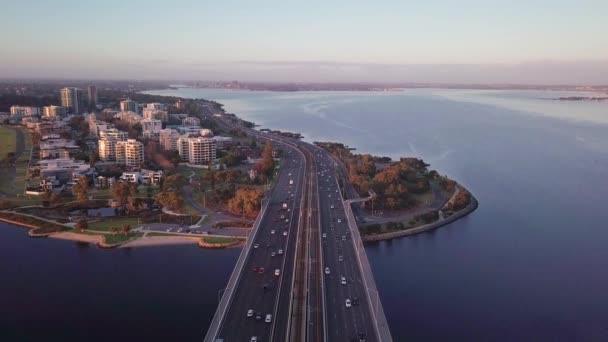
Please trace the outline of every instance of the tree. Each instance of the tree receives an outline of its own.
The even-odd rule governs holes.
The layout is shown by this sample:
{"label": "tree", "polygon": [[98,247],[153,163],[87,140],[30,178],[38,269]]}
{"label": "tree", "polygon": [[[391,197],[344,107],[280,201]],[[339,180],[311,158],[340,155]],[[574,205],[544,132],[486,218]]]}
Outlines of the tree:
{"label": "tree", "polygon": [[274,170],[275,164],[275,162],[273,156],[273,149],[271,144],[267,142],[264,147],[262,155],[262,173],[268,177],[271,177]]}
{"label": "tree", "polygon": [[233,198],[228,201],[228,210],[236,214],[241,214],[247,216],[255,216],[259,211],[261,207],[261,202],[263,194],[260,190],[256,189],[240,188],[236,192]]}
{"label": "tree", "polygon": [[87,200],[88,198],[88,178],[85,176],[81,176],[78,180],[73,186],[73,192],[76,197],[78,202],[83,202]]}
{"label": "tree", "polygon": [[183,198],[180,193],[173,191],[164,191],[156,195],[155,199],[161,206],[169,208],[171,210],[177,210],[183,206]]}
{"label": "tree", "polygon": [[130,232],[131,228],[132,227],[128,224],[126,224],[122,226],[121,232],[125,235],[126,235]]}
{"label": "tree", "polygon": [[86,220],[82,219],[76,223],[75,228],[76,231],[80,232],[84,230],[88,229],[88,224]]}
{"label": "tree", "polygon": [[56,193],[53,192],[50,196],[49,201],[51,205],[58,205],[62,198],[60,194]]}
{"label": "tree", "polygon": [[134,190],[132,185],[127,182],[115,182],[111,188],[111,192],[117,202],[121,205],[125,205],[127,202],[129,197],[134,194]]}

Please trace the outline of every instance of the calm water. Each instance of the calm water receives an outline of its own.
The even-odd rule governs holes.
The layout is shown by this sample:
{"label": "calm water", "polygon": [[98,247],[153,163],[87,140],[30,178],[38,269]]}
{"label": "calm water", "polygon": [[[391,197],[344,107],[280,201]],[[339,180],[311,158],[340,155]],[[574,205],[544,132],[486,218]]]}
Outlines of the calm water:
{"label": "calm water", "polygon": [[361,151],[394,157],[413,155],[422,157],[435,168],[465,184],[480,200],[480,208],[472,215],[443,229],[414,237],[379,243],[367,249],[395,341],[412,340],[608,340],[608,212],[605,199],[608,192],[608,103],[553,101],[549,99],[573,94],[558,92],[418,90],[397,93],[351,93],[345,92],[281,93],[190,89],[181,89],[154,93],[214,99],[226,104],[226,109],[265,127],[301,131],[309,141],[320,140],[342,141]]}
{"label": "calm water", "polygon": [[[469,217],[432,233],[370,245],[367,249],[395,341],[412,340],[552,340],[608,340],[608,213],[604,199],[608,192],[608,104],[550,101],[571,93],[419,90],[396,93],[353,93],[349,92],[281,93],[189,89],[155,91],[154,93],[219,100],[229,111],[267,127],[302,132],[308,140],[339,140],[363,152],[392,156],[420,156],[437,169],[466,185],[480,201],[480,208]],[[0,340],[87,340],[104,341],[118,335],[117,340],[197,340],[203,335],[216,307],[218,290],[224,287],[240,250],[208,251],[186,246],[107,251],[56,240],[27,238],[24,231],[0,224]]]}
{"label": "calm water", "polygon": [[0,222],[0,341],[201,341],[217,307],[217,291],[224,287],[241,249],[209,251],[190,245],[128,249],[104,250],[89,245],[51,239],[32,239],[27,236],[26,231]]}

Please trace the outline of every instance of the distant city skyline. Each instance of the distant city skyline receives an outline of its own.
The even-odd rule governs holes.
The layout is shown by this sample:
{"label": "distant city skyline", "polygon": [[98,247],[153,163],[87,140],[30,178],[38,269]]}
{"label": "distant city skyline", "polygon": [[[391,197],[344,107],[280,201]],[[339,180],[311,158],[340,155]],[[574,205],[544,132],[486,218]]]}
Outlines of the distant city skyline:
{"label": "distant city skyline", "polygon": [[376,4],[354,1],[310,2],[176,1],[169,3],[150,1],[108,1],[87,3],[59,0],[51,3],[27,1],[5,3],[0,17],[0,29],[5,33],[0,38],[0,75],[5,78],[221,80],[296,82],[410,82],[455,83],[592,84],[608,84],[608,22],[605,18],[608,1],[490,1],[472,0],[455,3],[386,1]]}

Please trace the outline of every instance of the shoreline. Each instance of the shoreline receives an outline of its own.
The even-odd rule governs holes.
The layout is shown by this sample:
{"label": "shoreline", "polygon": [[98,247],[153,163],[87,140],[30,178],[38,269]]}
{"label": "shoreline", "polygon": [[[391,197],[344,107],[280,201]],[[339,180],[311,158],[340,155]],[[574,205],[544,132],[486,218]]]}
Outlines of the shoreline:
{"label": "shoreline", "polygon": [[471,195],[471,201],[468,206],[456,212],[447,218],[423,225],[399,231],[390,232],[373,235],[361,236],[362,241],[365,243],[375,242],[394,239],[404,237],[411,236],[434,230],[450,224],[466,216],[478,209],[479,203],[472,193],[460,185],[459,186]]}

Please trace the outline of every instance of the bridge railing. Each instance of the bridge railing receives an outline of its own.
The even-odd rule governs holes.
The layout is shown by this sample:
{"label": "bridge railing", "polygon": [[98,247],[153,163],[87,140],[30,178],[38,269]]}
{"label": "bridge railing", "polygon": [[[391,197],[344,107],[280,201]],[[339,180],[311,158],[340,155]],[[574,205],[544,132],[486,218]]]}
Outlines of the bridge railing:
{"label": "bridge railing", "polygon": [[262,208],[255,221],[245,245],[234,268],[225,290],[222,296],[219,304],[204,340],[206,342],[214,342],[221,327],[221,325],[227,309],[228,309],[233,297],[233,292],[240,278],[245,263],[251,249],[260,225],[270,201],[270,196],[264,198],[264,202]]}
{"label": "bridge railing", "polygon": [[392,338],[388,324],[386,319],[370,265],[364,247],[351,206],[353,202],[361,202],[361,200],[345,200],[347,219],[353,242],[364,284],[366,288],[366,293],[373,318],[378,340],[381,342],[392,342]]}

